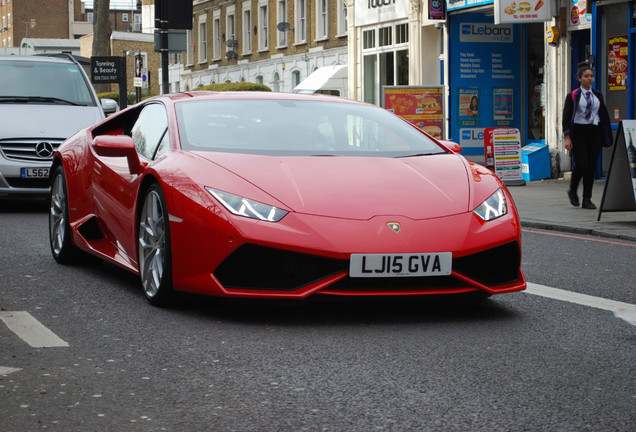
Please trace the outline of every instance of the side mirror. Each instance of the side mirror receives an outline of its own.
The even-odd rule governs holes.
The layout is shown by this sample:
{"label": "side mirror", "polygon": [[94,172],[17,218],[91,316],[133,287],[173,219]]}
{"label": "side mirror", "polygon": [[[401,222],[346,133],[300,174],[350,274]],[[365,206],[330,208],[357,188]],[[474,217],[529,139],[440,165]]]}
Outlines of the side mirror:
{"label": "side mirror", "polygon": [[101,135],[93,138],[93,149],[99,156],[108,157],[127,157],[129,168],[131,174],[137,174],[143,169],[137,153],[133,139],[129,136],[125,135]]}
{"label": "side mirror", "polygon": [[107,116],[112,114],[118,111],[119,109],[117,103],[114,99],[104,98],[105,99],[101,99],[101,104],[104,112]]}
{"label": "side mirror", "polygon": [[455,153],[461,153],[463,149],[462,148],[461,146],[453,141],[445,140],[439,140],[439,142],[445,146],[448,149],[454,152]]}

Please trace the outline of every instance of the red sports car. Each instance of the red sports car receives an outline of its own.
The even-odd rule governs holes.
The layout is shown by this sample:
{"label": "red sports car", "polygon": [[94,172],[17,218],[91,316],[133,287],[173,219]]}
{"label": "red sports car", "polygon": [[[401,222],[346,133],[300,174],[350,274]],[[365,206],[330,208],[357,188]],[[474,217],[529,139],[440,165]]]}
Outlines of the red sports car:
{"label": "red sports car", "polygon": [[176,291],[227,297],[303,299],[313,295],[350,296],[393,296],[473,292],[485,295],[521,290],[527,286],[521,269],[520,222],[509,192],[494,173],[461,157],[457,144],[436,140],[388,111],[368,104],[328,96],[248,92],[193,92],[159,96],[135,105],[73,135],[55,153],[51,171],[50,240],[53,257],[60,263],[71,262],[82,250],[139,274],[145,295],[153,305],[167,304]]}

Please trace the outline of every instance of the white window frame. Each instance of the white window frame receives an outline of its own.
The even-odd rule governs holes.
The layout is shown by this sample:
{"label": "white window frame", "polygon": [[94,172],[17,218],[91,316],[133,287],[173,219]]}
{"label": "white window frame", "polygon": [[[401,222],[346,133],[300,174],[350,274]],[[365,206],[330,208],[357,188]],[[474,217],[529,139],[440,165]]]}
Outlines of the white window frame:
{"label": "white window frame", "polygon": [[267,0],[259,0],[258,11],[258,31],[259,51],[265,51],[269,49],[269,8]]}
{"label": "white window frame", "polygon": [[94,19],[94,15],[93,12],[88,12],[87,15],[87,22],[89,23],[93,23]]}
{"label": "white window frame", "polygon": [[133,17],[133,30],[137,32],[142,30],[142,15],[140,14],[134,14]]}
{"label": "white window frame", "polygon": [[315,14],[316,18],[315,27],[315,40],[324,40],[328,38],[328,0],[316,0],[316,9]]}
{"label": "white window frame", "polygon": [[252,51],[252,22],[251,5],[251,1],[244,1],[242,7],[243,11],[242,32],[242,54],[250,54]]}
{"label": "white window frame", "polygon": [[295,0],[295,40],[295,44],[302,44],[307,43],[307,0]]}
{"label": "white window frame", "polygon": [[221,27],[221,13],[220,9],[216,9],[218,10],[213,11],[213,26],[212,30],[213,44],[213,59],[217,60],[221,59],[222,54]]}
{"label": "white window frame", "polygon": [[198,55],[198,63],[207,63],[207,15],[203,14],[198,16],[198,49],[197,47]]}
{"label": "white window frame", "polygon": [[130,21],[127,19],[129,18],[128,13],[122,13],[121,20],[122,18],[122,22],[126,22]]}
{"label": "white window frame", "polygon": [[[278,0],[277,5],[277,23],[287,22],[287,0]],[[277,30],[277,47],[287,47],[287,31],[282,32],[282,31]]]}
{"label": "white window frame", "polygon": [[347,11],[347,6],[345,0],[337,0],[337,36],[347,36],[348,32]]}
{"label": "white window frame", "polygon": [[[227,7],[226,16],[226,28],[225,35],[226,37],[225,42],[229,41],[233,39],[236,40],[236,25],[235,10],[235,6]],[[230,50],[226,44],[226,51]]]}
{"label": "white window frame", "polygon": [[194,46],[193,41],[192,30],[186,30],[186,40],[187,44],[186,57],[186,62],[189,66],[193,64],[193,58]]}

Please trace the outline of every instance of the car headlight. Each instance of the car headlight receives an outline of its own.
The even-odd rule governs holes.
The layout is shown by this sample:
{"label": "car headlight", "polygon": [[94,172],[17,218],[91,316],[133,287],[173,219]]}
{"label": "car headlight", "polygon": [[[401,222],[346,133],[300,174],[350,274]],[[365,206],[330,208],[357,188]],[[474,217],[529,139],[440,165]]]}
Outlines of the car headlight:
{"label": "car headlight", "polygon": [[472,212],[476,214],[485,221],[493,220],[507,214],[507,204],[504,193],[501,189],[499,189]]}
{"label": "car headlight", "polygon": [[255,219],[273,222],[279,222],[288,212],[284,210],[262,203],[239,196],[207,187],[206,188],[211,194],[233,214],[250,218]]}

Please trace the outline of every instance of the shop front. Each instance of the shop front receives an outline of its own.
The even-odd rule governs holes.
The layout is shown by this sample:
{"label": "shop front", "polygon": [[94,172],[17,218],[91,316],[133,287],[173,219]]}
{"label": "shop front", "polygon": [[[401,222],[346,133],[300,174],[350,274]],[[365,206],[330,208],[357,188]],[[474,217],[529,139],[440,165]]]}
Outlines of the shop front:
{"label": "shop front", "polygon": [[448,58],[449,107],[448,114],[448,126],[450,139],[458,142],[463,148],[463,154],[472,160],[484,163],[484,133],[492,128],[518,129],[521,147],[530,144],[545,145],[545,93],[544,70],[545,35],[544,22],[552,19],[549,11],[542,16],[534,11],[545,6],[547,11],[551,6],[540,0],[532,0],[528,2],[486,0],[482,1],[447,0]]}

